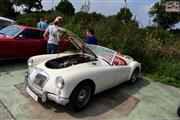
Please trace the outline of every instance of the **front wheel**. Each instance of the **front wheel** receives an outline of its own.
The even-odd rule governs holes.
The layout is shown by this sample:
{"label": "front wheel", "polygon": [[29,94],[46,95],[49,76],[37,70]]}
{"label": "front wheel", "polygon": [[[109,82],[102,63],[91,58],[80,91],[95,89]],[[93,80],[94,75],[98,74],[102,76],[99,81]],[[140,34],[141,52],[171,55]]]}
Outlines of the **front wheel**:
{"label": "front wheel", "polygon": [[139,73],[139,69],[137,67],[132,74],[132,75],[129,81],[128,82],[129,84],[133,84],[137,82]]}
{"label": "front wheel", "polygon": [[82,83],[78,85],[72,93],[70,99],[70,108],[75,111],[79,111],[85,108],[88,104],[94,93],[93,92],[92,85],[88,82],[84,82],[86,83]]}

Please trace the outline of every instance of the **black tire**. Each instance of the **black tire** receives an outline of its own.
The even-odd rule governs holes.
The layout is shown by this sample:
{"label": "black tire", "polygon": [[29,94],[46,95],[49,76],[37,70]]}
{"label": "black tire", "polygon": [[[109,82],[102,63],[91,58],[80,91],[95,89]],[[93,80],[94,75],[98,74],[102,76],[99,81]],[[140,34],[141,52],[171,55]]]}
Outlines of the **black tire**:
{"label": "black tire", "polygon": [[83,110],[89,103],[91,99],[94,94],[93,86],[91,82],[85,82],[81,83],[75,88],[70,97],[70,100],[69,105],[70,109],[77,112]]}
{"label": "black tire", "polygon": [[177,110],[177,114],[180,118],[180,104]]}
{"label": "black tire", "polygon": [[139,72],[139,68],[136,68],[132,74],[130,80],[129,79],[128,84],[132,85],[133,84],[134,84],[138,81],[139,77],[138,78]]}

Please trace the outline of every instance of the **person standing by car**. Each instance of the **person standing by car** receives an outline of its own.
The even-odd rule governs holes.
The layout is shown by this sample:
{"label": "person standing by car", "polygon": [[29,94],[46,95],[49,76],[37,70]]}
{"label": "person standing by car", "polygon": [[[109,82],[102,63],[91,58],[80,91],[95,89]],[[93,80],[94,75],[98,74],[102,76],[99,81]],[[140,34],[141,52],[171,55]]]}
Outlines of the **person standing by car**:
{"label": "person standing by car", "polygon": [[62,20],[62,18],[63,17],[59,16],[58,17],[57,16],[53,22],[53,24],[49,25],[44,34],[45,35],[43,35],[46,40],[48,40],[47,49],[47,53],[50,54],[54,54],[58,52],[58,48],[59,42],[61,38],[61,35],[58,31],[57,33],[58,28],[60,28]]}
{"label": "person standing by car", "polygon": [[40,18],[40,20],[37,25],[38,28],[42,30],[46,30],[47,26],[48,28],[47,19],[43,18]]}
{"label": "person standing by car", "polygon": [[87,33],[86,42],[88,44],[93,44],[98,45],[98,41],[95,35],[94,34],[94,29],[90,28],[89,29],[88,27],[87,31],[86,35]]}

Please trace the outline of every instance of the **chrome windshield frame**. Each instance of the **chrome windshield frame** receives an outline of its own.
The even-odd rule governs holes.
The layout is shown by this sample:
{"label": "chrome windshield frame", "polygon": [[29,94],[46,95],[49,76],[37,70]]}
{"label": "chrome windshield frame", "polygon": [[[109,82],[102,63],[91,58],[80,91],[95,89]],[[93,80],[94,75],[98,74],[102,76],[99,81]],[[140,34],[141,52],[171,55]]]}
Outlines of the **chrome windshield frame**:
{"label": "chrome windshield frame", "polygon": [[117,52],[115,52],[112,60],[110,64],[112,65],[110,66],[112,66],[115,58],[117,54]]}
{"label": "chrome windshield frame", "polygon": [[[97,54],[95,55],[109,63],[109,65],[111,65],[112,67],[113,63],[113,62],[117,54],[117,52],[111,49],[101,46],[89,44],[86,45],[90,47],[88,48],[95,54]],[[110,53],[112,53],[112,59],[108,60],[108,59],[104,57],[100,54],[95,51],[92,50],[94,50],[93,47],[96,47],[95,50],[96,48],[103,51],[106,51],[108,50],[109,52],[109,53],[107,52],[107,55]],[[106,53],[106,52],[103,52],[105,53]]]}

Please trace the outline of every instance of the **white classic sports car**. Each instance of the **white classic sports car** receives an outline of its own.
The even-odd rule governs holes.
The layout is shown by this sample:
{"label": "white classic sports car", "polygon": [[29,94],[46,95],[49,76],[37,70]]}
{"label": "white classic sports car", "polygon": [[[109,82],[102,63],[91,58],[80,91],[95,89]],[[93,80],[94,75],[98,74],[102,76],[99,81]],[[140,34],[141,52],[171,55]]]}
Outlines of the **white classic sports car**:
{"label": "white classic sports car", "polygon": [[35,56],[29,58],[28,63],[29,68],[26,75],[25,79],[26,83],[26,90],[31,96],[31,97],[37,101],[40,99],[44,102],[47,100],[52,100],[59,104],[64,105],[68,104],[73,110],[77,111],[81,110],[86,107],[93,96],[98,93],[113,87],[117,85],[126,81],[130,83],[135,83],[137,80],[138,74],[141,68],[141,64],[134,60],[129,56],[121,54],[115,51],[101,46],[85,44],[80,38],[73,33],[63,28],[57,30],[63,35],[65,40],[66,39],[73,43],[69,46],[68,50],[62,53],[56,54],[51,54]]}

